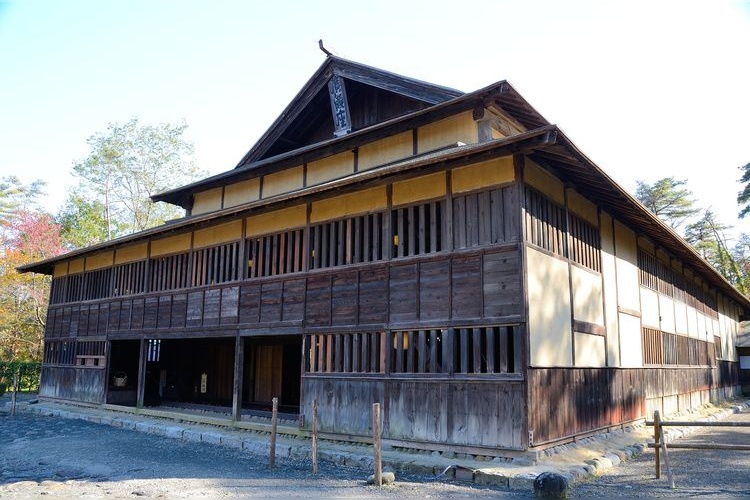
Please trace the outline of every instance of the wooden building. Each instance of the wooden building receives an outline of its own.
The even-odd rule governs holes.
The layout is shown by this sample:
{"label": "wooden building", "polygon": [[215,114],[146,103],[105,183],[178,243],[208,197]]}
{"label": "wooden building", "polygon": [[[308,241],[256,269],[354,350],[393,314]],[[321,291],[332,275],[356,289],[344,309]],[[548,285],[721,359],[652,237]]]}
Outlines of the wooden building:
{"label": "wooden building", "polygon": [[504,80],[468,94],[330,56],[234,169],[153,197],[185,208],[186,217],[149,230],[27,266],[21,270],[53,275],[40,396],[103,405],[205,405],[225,407],[228,420],[266,409],[273,397],[306,428],[314,399],[318,400],[321,430],[350,440],[370,435],[372,402],[382,403],[384,441],[400,446],[499,455],[541,448],[646,417],[654,408],[669,413],[735,394],[739,388],[735,335],[750,303],[691,248],[585,156],[556,126],[550,124]]}

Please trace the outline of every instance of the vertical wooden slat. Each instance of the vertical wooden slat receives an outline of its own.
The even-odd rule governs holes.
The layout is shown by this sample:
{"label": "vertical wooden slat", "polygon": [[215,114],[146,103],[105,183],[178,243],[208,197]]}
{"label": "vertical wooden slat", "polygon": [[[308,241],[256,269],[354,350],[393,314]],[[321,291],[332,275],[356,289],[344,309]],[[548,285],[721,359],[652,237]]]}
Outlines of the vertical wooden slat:
{"label": "vertical wooden slat", "polygon": [[413,253],[416,254],[423,254],[428,253],[429,249],[428,248],[429,243],[426,239],[428,230],[427,229],[426,204],[422,204],[417,207],[418,215],[414,223],[417,229],[417,240],[418,244]]}
{"label": "vertical wooden slat", "polygon": [[344,358],[343,363],[343,371],[347,373],[352,371],[352,334],[344,334],[343,343],[343,354]]}
{"label": "vertical wooden slat", "polygon": [[417,368],[418,373],[427,373],[427,360],[428,356],[427,347],[427,331],[423,330],[419,330],[418,335],[418,370]]}
{"label": "vertical wooden slat", "polygon": [[396,366],[394,372],[402,373],[404,370],[404,331],[397,331],[393,334],[395,337],[394,345],[396,349]]}
{"label": "vertical wooden slat", "polygon": [[429,372],[435,374],[433,373],[438,373],[438,340],[438,330],[429,330],[430,340],[430,365]]}
{"label": "vertical wooden slat", "polygon": [[379,365],[380,359],[383,355],[380,350],[380,339],[381,335],[377,332],[369,333],[370,355],[370,364],[369,371],[374,373],[379,371],[380,367]]}
{"label": "vertical wooden slat", "polygon": [[334,358],[335,366],[335,371],[339,373],[343,371],[343,336],[345,335],[339,334],[335,334],[335,354]]}
{"label": "vertical wooden slat", "polygon": [[417,347],[414,336],[414,332],[410,330],[411,331],[406,332],[406,346],[407,364],[406,373],[415,373],[415,354],[417,350]]}
{"label": "vertical wooden slat", "polygon": [[513,356],[513,352],[509,352],[509,331],[508,327],[499,327],[498,332],[498,349],[500,358],[499,359],[499,369],[500,373],[507,373],[510,358]]}
{"label": "vertical wooden slat", "polygon": [[369,358],[368,341],[368,337],[367,333],[356,333],[360,338],[360,355],[361,359],[360,364],[360,372],[368,372],[368,362]]}
{"label": "vertical wooden slat", "polygon": [[360,352],[361,346],[359,333],[352,334],[353,339],[352,352],[352,372],[358,372],[362,371],[360,364],[361,356]]}
{"label": "vertical wooden slat", "polygon": [[443,331],[442,356],[442,373],[449,374],[453,374],[455,369],[454,364],[454,355],[453,351],[455,342],[455,329],[451,328]]}
{"label": "vertical wooden slat", "polygon": [[405,215],[405,209],[399,209],[396,211],[397,217],[397,235],[398,237],[397,254],[398,257],[403,257],[405,254],[405,243],[407,236],[405,233],[405,223],[404,219]]}
{"label": "vertical wooden slat", "polygon": [[442,202],[433,202],[429,204],[430,211],[429,213],[430,221],[429,236],[430,234],[429,248],[429,252],[435,252],[439,251],[438,244],[438,229],[439,231],[437,212],[439,207]]}
{"label": "vertical wooden slat", "polygon": [[404,226],[404,230],[406,233],[406,247],[403,252],[405,256],[415,255],[418,253],[416,249],[415,243],[417,227],[416,218],[416,206],[410,206],[404,210],[405,217]]}
{"label": "vertical wooden slat", "polygon": [[363,257],[362,262],[368,262],[378,260],[375,256],[376,249],[375,246],[371,240],[371,234],[372,228],[371,221],[377,217],[377,214],[370,214],[363,217]]}
{"label": "vertical wooden slat", "polygon": [[333,362],[333,358],[334,344],[332,335],[323,335],[326,339],[325,345],[326,347],[325,352],[326,350],[326,367],[325,372],[332,372],[333,368],[332,364]]}
{"label": "vertical wooden slat", "polygon": [[481,348],[482,332],[482,328],[473,328],[472,336],[473,352],[473,373],[482,373],[482,352]]}
{"label": "vertical wooden slat", "polygon": [[492,327],[484,328],[485,333],[486,345],[485,349],[486,357],[486,373],[495,373],[495,336],[497,328]]}
{"label": "vertical wooden slat", "polygon": [[460,347],[460,373],[470,373],[469,360],[469,330],[466,328],[459,329]]}

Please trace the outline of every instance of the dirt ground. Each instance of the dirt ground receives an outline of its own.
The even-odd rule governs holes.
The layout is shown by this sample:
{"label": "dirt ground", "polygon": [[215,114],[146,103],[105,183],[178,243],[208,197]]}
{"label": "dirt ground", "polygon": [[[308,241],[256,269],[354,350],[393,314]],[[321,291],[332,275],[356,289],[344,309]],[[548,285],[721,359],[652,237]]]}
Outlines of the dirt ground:
{"label": "dirt ground", "polygon": [[[341,497],[363,498],[384,497],[492,497],[533,498],[533,491],[509,491],[425,475],[398,474],[395,485],[378,488],[365,484],[370,470],[321,462],[318,475],[313,476],[308,460],[278,459],[276,467],[269,467],[267,458],[234,448],[206,443],[176,440],[136,431],[78,420],[21,412],[13,416],[0,412],[0,497],[136,497],[159,498],[202,497]],[[665,468],[660,479],[654,479],[653,451],[649,450],[638,457],[606,470],[603,474],[576,483],[568,496],[574,498],[641,497],[750,497],[750,451],[705,451],[672,449],[669,454],[676,487],[671,489]],[[680,440],[684,442],[750,444],[750,428],[704,428]],[[750,422],[750,413],[746,411],[728,418]],[[7,395],[0,399],[0,407],[9,399]]]}
{"label": "dirt ground", "polygon": [[506,492],[474,485],[437,480],[428,477],[398,475],[396,484],[380,488],[366,485],[365,479],[372,472],[324,463],[320,464],[318,475],[313,476],[308,461],[278,460],[275,468],[269,467],[266,457],[259,457],[234,449],[206,443],[186,442],[84,421],[20,413],[15,416],[0,414],[0,497],[34,497],[42,495],[57,497],[77,497],[88,496],[168,498],[203,497],[348,497],[361,498],[384,497],[470,497],[505,496],[519,498],[532,498],[532,494]]}

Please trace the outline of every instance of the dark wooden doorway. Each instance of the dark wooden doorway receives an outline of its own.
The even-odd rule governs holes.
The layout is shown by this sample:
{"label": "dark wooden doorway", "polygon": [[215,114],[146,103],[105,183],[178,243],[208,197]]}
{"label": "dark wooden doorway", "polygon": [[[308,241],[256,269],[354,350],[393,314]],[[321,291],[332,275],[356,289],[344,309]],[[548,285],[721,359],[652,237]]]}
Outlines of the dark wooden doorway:
{"label": "dark wooden doorway", "polygon": [[283,338],[266,337],[246,339],[244,379],[243,384],[243,408],[262,410],[270,410],[273,397],[279,397],[280,412],[295,413],[299,412],[301,377],[301,337]]}

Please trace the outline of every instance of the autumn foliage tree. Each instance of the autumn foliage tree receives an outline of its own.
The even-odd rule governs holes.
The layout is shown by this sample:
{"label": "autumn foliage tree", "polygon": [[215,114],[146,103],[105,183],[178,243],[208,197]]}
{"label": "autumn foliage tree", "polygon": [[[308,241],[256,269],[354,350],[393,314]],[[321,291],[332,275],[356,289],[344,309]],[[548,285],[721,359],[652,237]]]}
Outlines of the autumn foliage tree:
{"label": "autumn foliage tree", "polygon": [[40,361],[42,357],[42,345],[50,285],[50,277],[42,274],[29,273],[21,274],[15,269],[19,266],[46,259],[60,254],[63,250],[61,242],[59,228],[47,213],[20,210],[0,220],[0,361]]}

